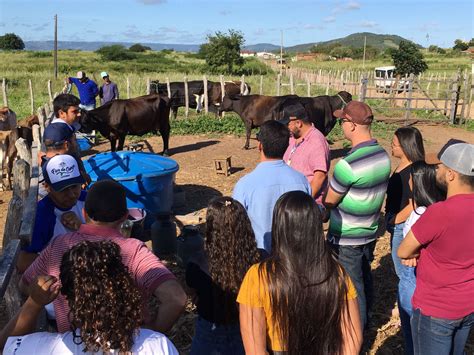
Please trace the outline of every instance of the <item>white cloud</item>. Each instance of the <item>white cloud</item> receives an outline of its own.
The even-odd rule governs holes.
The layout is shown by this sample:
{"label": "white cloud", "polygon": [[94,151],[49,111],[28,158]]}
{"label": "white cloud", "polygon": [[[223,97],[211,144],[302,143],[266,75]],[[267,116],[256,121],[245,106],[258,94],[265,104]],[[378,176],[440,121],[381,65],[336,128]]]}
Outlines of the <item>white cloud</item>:
{"label": "white cloud", "polygon": [[362,7],[361,6],[358,2],[354,1],[351,0],[351,1],[343,3],[340,3],[334,7],[331,11],[332,14],[336,14],[338,13],[356,10],[358,10]]}
{"label": "white cloud", "polygon": [[336,17],[334,16],[330,16],[326,17],[322,20],[327,23],[331,23],[336,21]]}
{"label": "white cloud", "polygon": [[374,28],[379,26],[379,24],[374,21],[369,21],[365,20],[357,24],[361,27],[368,28]]}
{"label": "white cloud", "polygon": [[136,0],[139,2],[145,5],[157,5],[161,4],[166,3],[166,0]]}
{"label": "white cloud", "polygon": [[358,3],[354,1],[351,1],[345,5],[346,9],[351,10],[355,10],[360,9],[361,5]]}

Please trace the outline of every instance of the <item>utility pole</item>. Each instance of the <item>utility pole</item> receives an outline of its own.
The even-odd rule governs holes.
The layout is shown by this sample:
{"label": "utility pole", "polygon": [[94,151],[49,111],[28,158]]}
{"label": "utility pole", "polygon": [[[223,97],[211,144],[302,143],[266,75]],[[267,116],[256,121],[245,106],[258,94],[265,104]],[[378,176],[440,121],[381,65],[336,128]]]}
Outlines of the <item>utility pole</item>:
{"label": "utility pole", "polygon": [[281,39],[280,56],[280,76],[282,75],[283,59],[283,30],[281,30]]}
{"label": "utility pole", "polygon": [[363,69],[365,69],[365,65],[366,51],[366,36],[364,36],[364,40],[363,55]]}
{"label": "utility pole", "polygon": [[54,51],[53,55],[54,59],[54,76],[56,80],[58,76],[58,69],[57,54],[58,50],[57,39],[57,13],[54,17]]}
{"label": "utility pole", "polygon": [[427,32],[426,37],[427,44],[426,47],[426,53],[428,53],[429,41],[429,35]]}

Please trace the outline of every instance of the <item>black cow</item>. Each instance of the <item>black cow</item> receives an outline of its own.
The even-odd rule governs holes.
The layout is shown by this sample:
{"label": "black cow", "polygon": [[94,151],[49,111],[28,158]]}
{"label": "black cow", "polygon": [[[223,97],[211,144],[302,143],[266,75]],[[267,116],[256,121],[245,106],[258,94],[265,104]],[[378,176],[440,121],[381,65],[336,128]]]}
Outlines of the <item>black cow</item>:
{"label": "black cow", "polygon": [[271,119],[278,120],[283,119],[283,111],[285,107],[297,103],[301,103],[305,108],[311,121],[315,126],[319,130],[325,135],[329,134],[336,122],[336,118],[332,115],[334,111],[341,108],[352,100],[352,94],[342,91],[333,96],[303,97],[299,97],[295,95],[277,96],[268,96],[258,95],[240,96],[240,95],[233,97],[225,96],[219,111],[234,111],[240,116],[244,123],[246,130],[246,142],[243,149],[248,149],[251,129],[258,127],[266,121]]}
{"label": "black cow", "polygon": [[[179,107],[185,107],[185,89],[184,82],[170,82],[170,106],[173,113],[175,120],[177,116],[177,112]],[[204,93],[204,84],[202,80],[198,80],[194,81],[188,81],[188,88],[189,108],[195,108],[200,112],[201,102],[202,102],[201,98]],[[167,83],[159,83],[159,81],[151,81],[150,86],[150,94],[158,94],[166,96],[168,95]]]}
{"label": "black cow", "polygon": [[[93,110],[84,112],[81,116],[81,130],[87,133],[93,130],[98,130],[102,135],[110,140],[111,144],[111,151],[123,150],[125,138],[127,134],[136,135],[142,135],[149,132],[157,133],[159,131],[163,140],[163,155],[168,155],[168,149],[170,129],[169,114],[170,109],[168,97],[161,95],[153,94],[126,100],[115,100]],[[115,145],[118,138],[118,146]]]}

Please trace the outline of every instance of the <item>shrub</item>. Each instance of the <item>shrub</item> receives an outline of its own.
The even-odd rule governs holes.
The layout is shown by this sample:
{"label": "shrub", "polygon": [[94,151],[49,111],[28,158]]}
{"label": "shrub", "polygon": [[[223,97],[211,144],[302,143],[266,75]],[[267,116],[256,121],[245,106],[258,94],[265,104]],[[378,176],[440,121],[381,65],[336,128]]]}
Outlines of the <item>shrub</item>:
{"label": "shrub", "polygon": [[148,50],[151,50],[151,47],[142,45],[137,43],[129,47],[129,51],[136,52],[144,52]]}
{"label": "shrub", "polygon": [[0,49],[7,50],[23,50],[25,47],[23,40],[17,35],[13,33],[6,33],[5,35],[1,36],[0,37]]}
{"label": "shrub", "polygon": [[136,54],[127,50],[124,46],[120,45],[113,45],[107,46],[102,47],[95,52],[99,54],[104,61],[122,61],[134,59],[136,58]]}

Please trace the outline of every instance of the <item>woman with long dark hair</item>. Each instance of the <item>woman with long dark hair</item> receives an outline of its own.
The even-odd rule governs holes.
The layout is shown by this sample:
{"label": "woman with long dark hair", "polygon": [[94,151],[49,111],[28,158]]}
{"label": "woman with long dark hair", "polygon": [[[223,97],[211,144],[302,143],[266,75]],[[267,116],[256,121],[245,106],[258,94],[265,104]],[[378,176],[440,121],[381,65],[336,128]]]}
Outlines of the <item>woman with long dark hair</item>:
{"label": "woman with long dark hair", "polygon": [[240,333],[238,308],[236,302],[237,293],[248,268],[259,260],[258,250],[251,224],[244,207],[237,201],[229,197],[221,197],[214,200],[209,204],[206,217],[205,244],[206,260],[204,260],[203,265],[193,262],[188,263],[186,274],[186,282],[190,288],[195,290],[197,297],[197,314],[195,333],[191,348],[191,354],[245,354]]}
{"label": "woman with long dark hair", "polygon": [[[436,166],[427,164],[423,161],[417,161],[410,165],[410,183],[412,194],[413,211],[404,223],[403,234],[403,239],[407,235],[411,228],[428,207],[434,203],[441,201],[445,199],[445,194],[437,187],[436,180]],[[409,355],[414,353],[410,321],[413,311],[411,301],[415,290],[416,284],[415,267],[404,266],[399,276],[398,293],[398,297],[400,313],[400,317],[405,344],[405,354]]]}
{"label": "woman with long dark hair", "polygon": [[252,266],[246,275],[241,287],[237,301],[240,305],[240,325],[245,348],[247,354],[260,354],[284,352],[288,354],[358,354],[362,341],[362,331],[355,288],[347,274],[337,261],[325,239],[322,226],[322,215],[314,200],[308,194],[298,191],[291,191],[281,196],[274,207],[272,227],[272,252],[269,258],[258,264]]}
{"label": "woman with long dark hair", "polygon": [[[3,354],[32,354],[41,348],[41,354],[64,354],[105,353],[115,351],[121,353],[133,352],[135,354],[178,354],[174,346],[163,334],[142,328],[141,295],[122,260],[119,246],[112,241],[93,242],[83,241],[73,247],[63,255],[60,270],[61,290],[54,276],[40,276],[37,281],[31,285],[30,295],[17,316],[10,321],[0,335],[0,346],[5,344],[6,336],[10,335]],[[70,307],[71,331],[62,334],[44,332],[28,334],[34,332],[38,316],[45,305],[53,301],[60,291],[66,298]]]}

